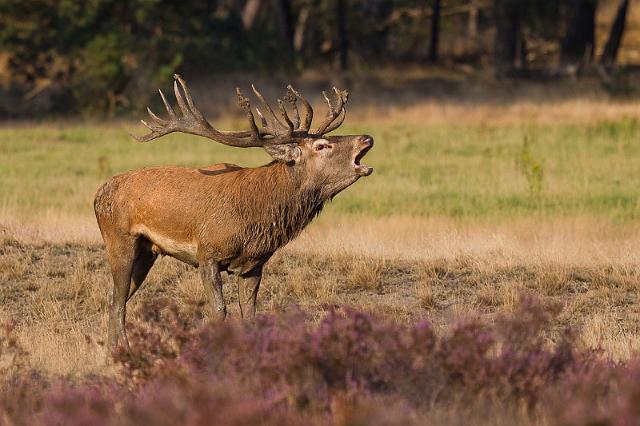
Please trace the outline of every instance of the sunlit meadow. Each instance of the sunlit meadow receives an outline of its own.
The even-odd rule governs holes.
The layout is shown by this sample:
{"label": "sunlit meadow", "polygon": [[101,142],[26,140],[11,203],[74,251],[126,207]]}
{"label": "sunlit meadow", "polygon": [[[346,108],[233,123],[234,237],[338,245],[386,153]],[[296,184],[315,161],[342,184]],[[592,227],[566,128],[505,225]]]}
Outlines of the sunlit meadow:
{"label": "sunlit meadow", "polygon": [[[170,259],[161,259],[130,305],[132,351],[111,359],[104,346],[111,280],[92,210],[93,192],[111,175],[135,168],[167,165],[202,166],[224,161],[253,167],[270,161],[260,149],[235,150],[197,137],[174,135],[145,145],[134,142],[128,134],[144,131],[132,121],[19,123],[0,126],[0,323],[7,324],[0,336],[0,372],[7,377],[0,389],[0,424],[48,424],[68,421],[105,424],[174,423],[201,424],[213,418],[224,424],[424,424],[467,424],[471,414],[476,424],[581,424],[636,419],[640,309],[639,156],[640,107],[634,102],[577,101],[543,104],[538,100],[509,104],[423,104],[387,109],[357,108],[342,131],[371,133],[377,143],[364,162],[376,170],[328,203],[321,217],[267,265],[259,299],[260,320],[254,325],[239,325],[235,281],[227,278],[224,291],[232,311],[226,325],[209,324],[207,302],[197,271]],[[238,128],[244,124],[235,116],[213,118],[221,128]]]}

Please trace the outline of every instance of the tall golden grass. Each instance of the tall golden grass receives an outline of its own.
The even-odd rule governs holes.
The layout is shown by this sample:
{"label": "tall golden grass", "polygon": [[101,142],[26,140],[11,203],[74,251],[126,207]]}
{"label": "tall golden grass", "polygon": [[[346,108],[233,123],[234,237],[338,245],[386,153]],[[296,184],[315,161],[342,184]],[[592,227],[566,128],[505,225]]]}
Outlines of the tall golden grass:
{"label": "tall golden grass", "polygon": [[[261,312],[278,311],[296,304],[320,316],[326,306],[346,304],[365,310],[394,317],[399,321],[427,316],[439,327],[447,328],[452,318],[474,315],[491,315],[512,310],[522,295],[531,294],[560,301],[566,306],[560,320],[580,327],[583,345],[602,348],[614,359],[626,359],[640,347],[640,336],[637,332],[638,306],[640,294],[640,237],[636,226],[603,224],[592,218],[524,219],[501,223],[461,223],[445,218],[414,218],[408,217],[319,220],[269,263],[260,295]],[[31,365],[54,374],[107,373],[106,354],[102,345],[111,281],[96,229],[90,219],[71,219],[52,214],[24,222],[14,217],[10,221],[5,212],[0,257],[0,321],[17,321],[20,340],[28,352]],[[206,300],[197,272],[171,259],[162,259],[154,267],[146,285],[132,303],[133,321],[137,304],[162,292],[187,310],[200,305],[206,313]],[[235,303],[235,281],[227,279],[225,291],[233,317],[238,315]]]}

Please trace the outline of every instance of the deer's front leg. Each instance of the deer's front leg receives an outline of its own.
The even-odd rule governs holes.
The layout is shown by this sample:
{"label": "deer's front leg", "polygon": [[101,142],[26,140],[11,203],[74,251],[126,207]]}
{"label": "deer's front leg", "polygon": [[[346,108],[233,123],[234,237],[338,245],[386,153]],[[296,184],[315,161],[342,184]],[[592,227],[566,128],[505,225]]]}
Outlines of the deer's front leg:
{"label": "deer's front leg", "polygon": [[199,267],[205,291],[212,306],[213,319],[216,320],[221,321],[225,319],[227,314],[226,307],[223,295],[223,284],[220,272],[220,268],[218,262],[213,260],[207,260],[201,262]]}
{"label": "deer's front leg", "polygon": [[259,266],[247,274],[238,276],[238,300],[240,309],[241,317],[246,319],[251,320],[255,317],[257,296],[262,276],[262,266]]}

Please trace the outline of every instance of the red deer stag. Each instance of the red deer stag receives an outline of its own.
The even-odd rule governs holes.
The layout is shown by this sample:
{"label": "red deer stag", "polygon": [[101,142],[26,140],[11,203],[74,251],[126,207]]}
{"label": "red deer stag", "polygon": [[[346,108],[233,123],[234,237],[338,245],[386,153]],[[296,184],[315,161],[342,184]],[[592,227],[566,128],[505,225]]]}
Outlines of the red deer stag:
{"label": "red deer stag", "polygon": [[149,108],[150,122],[141,122],[152,131],[136,140],[146,142],[173,132],[182,132],[205,137],[229,146],[264,148],[274,161],[258,168],[245,168],[225,163],[203,168],[163,167],[136,170],[115,176],[98,190],[94,202],[95,213],[103,239],[114,282],[109,319],[109,344],[112,349],[119,346],[128,347],[125,329],[126,303],[140,287],[159,254],[171,256],[200,269],[201,277],[216,318],[225,319],[226,312],[221,275],[223,271],[238,275],[238,297],[241,315],[249,319],[255,316],[257,294],[264,265],[276,251],[301,232],[322,209],[324,203],[362,177],[372,174],[372,168],[360,164],[361,159],[373,145],[373,139],[366,135],[340,136],[323,136],[341,126],[346,114],[347,92],[333,88],[333,100],[323,92],[328,105],[328,113],[320,125],[312,131],[313,110],[302,95],[289,86],[285,98],[278,100],[279,116],[275,114],[260,92],[252,88],[263,110],[255,109],[263,126],[257,127],[248,99],[237,89],[238,101],[249,122],[249,131],[222,131],[215,129],[195,106],[185,81],[175,74],[174,91],[181,114],[177,114],[159,91],[169,116],[167,120],[158,117]]}

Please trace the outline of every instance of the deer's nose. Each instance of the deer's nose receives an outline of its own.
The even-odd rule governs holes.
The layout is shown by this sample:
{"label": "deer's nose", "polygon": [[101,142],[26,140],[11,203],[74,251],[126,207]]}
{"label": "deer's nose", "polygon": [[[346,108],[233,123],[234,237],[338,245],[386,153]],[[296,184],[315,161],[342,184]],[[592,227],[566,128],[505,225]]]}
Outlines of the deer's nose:
{"label": "deer's nose", "polygon": [[366,134],[363,138],[362,142],[365,147],[371,147],[374,145],[374,141],[372,137],[367,135]]}

